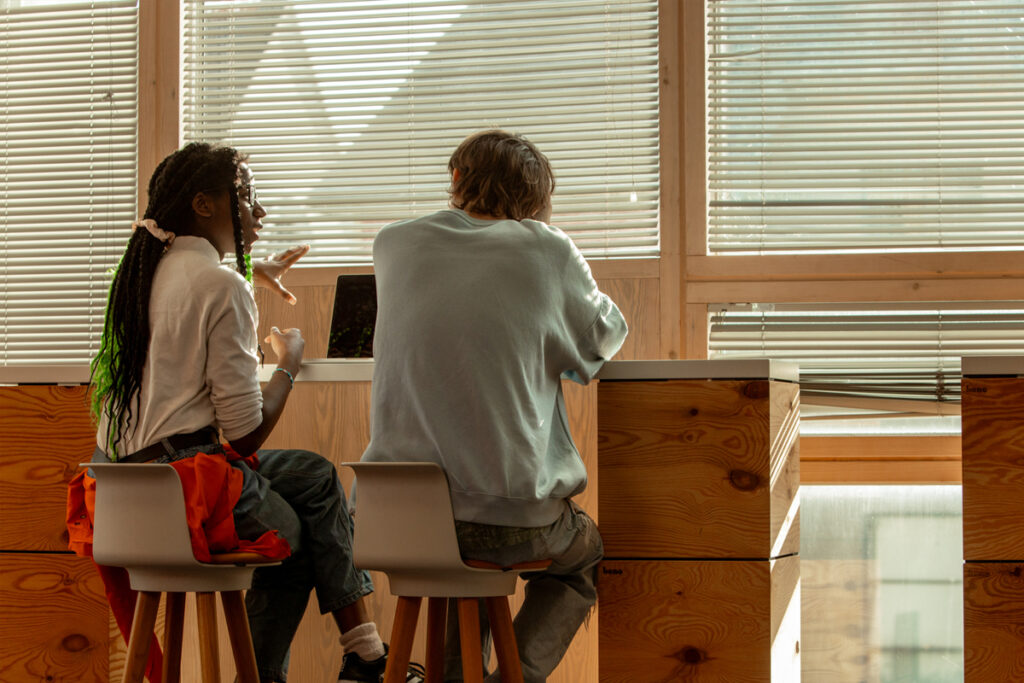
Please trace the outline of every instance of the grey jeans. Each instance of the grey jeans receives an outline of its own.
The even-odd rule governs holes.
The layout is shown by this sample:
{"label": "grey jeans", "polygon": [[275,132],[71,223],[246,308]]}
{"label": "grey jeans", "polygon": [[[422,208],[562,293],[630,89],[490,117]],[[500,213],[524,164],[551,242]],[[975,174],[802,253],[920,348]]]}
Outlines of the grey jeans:
{"label": "grey jeans", "polygon": [[344,492],[334,466],[318,454],[302,450],[260,450],[258,470],[254,471],[242,462],[232,464],[242,470],[244,479],[241,497],[233,512],[239,538],[255,538],[271,528],[277,530],[291,545],[293,554],[280,565],[257,569],[245,599],[260,677],[264,679],[286,681],[290,645],[307,606],[311,590],[315,589],[320,612],[324,614],[349,605],[374,590],[368,573],[355,568],[352,561],[352,523]]}
{"label": "grey jeans", "polygon": [[[603,545],[594,521],[571,501],[567,501],[561,517],[548,527],[530,528],[504,527],[461,522],[455,523],[461,552],[465,558],[493,562],[503,566],[535,560],[552,559],[552,564],[544,571],[528,572],[521,575],[526,582],[525,599],[513,622],[525,683],[543,683],[562,659],[574,636],[596,602],[596,568],[603,555]],[[445,682],[462,681],[461,657],[455,602],[449,601],[445,659]],[[496,683],[501,680],[498,670],[487,675],[490,647],[490,633],[486,611],[481,604],[480,617],[485,675],[487,683]]]}

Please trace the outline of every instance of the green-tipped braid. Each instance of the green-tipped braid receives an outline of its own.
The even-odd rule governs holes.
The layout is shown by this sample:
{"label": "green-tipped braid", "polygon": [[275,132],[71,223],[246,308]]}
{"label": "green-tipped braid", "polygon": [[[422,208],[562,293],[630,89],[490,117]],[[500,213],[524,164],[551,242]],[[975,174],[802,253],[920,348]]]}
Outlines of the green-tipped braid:
{"label": "green-tipped braid", "polygon": [[244,254],[245,269],[246,268],[245,278],[252,286],[253,282],[253,270],[252,259],[251,254]]}
{"label": "green-tipped braid", "polygon": [[[90,411],[95,424],[99,423],[105,400],[109,394],[113,383],[112,376],[113,359],[118,353],[116,337],[105,322],[102,334],[99,349],[90,366],[90,383],[92,387],[90,398]],[[116,275],[127,252],[125,250],[116,266],[108,270],[106,274],[110,277],[107,300],[109,305],[111,295],[109,291],[113,286]],[[114,430],[107,428],[108,456],[112,461],[116,459],[113,455]],[[109,318],[105,312],[104,320]]]}

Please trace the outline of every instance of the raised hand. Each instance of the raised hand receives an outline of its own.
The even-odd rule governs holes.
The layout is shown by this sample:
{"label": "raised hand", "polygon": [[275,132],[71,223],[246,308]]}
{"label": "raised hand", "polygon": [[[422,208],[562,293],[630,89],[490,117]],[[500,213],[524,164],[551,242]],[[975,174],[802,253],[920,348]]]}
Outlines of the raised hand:
{"label": "raised hand", "polygon": [[260,261],[253,261],[253,278],[255,283],[276,292],[290,304],[295,305],[297,301],[296,297],[281,284],[281,279],[291,266],[298,261],[310,251],[310,245],[299,245],[278,253],[273,254]]}

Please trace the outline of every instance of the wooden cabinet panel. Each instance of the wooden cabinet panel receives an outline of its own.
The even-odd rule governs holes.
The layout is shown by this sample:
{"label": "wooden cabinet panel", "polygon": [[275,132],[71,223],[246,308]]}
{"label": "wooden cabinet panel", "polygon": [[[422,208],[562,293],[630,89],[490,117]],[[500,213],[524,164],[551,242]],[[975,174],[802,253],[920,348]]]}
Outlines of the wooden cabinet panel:
{"label": "wooden cabinet panel", "polygon": [[800,624],[799,557],[792,556],[775,560],[740,561],[662,560],[608,560],[601,564],[599,580],[599,608],[601,624],[599,639],[601,683],[658,683],[683,680],[704,683],[792,682],[800,680],[799,633]]}
{"label": "wooden cabinet panel", "polygon": [[799,551],[799,468],[798,445],[799,410],[797,385],[765,380],[743,381],[676,380],[657,382],[601,382],[599,386],[598,421],[599,479],[616,482],[601,491],[599,513],[607,557],[680,558],[769,558]]}
{"label": "wooden cabinet panel", "polygon": [[69,683],[106,683],[108,672],[108,652],[109,632],[108,609],[102,583],[91,561],[64,554],[0,553],[0,679],[6,683],[64,682]]}
{"label": "wooden cabinet panel", "polygon": [[962,381],[962,454],[964,558],[970,561],[1003,560],[1024,561],[1024,495],[1024,379],[1008,377],[964,377]]}
{"label": "wooden cabinet panel", "polygon": [[77,471],[79,463],[90,459],[95,446],[95,431],[88,413],[86,386],[39,386],[0,387],[0,550],[67,551],[67,535],[64,523],[66,504],[66,485]]}
{"label": "wooden cabinet panel", "polygon": [[964,567],[964,633],[965,683],[993,683],[999,681],[1024,681],[1024,563],[985,562],[965,562]]}

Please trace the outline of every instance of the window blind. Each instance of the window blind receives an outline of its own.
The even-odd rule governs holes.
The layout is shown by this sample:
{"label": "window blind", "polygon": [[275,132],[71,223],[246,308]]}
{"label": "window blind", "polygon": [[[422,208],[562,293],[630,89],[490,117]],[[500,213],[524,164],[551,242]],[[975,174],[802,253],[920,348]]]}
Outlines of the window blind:
{"label": "window blind", "polygon": [[767,357],[799,363],[802,402],[812,404],[825,403],[838,397],[858,399],[862,406],[885,406],[887,401],[959,402],[961,357],[971,355],[1024,355],[1024,302],[950,302],[892,304],[878,303],[819,306],[799,304],[733,304],[710,307],[709,356],[713,358]]}
{"label": "window blind", "polygon": [[895,250],[999,249],[1024,247],[1022,178],[1024,171],[1024,2],[1017,0],[707,0],[708,251],[715,253],[841,252]]}
{"label": "window blind", "polygon": [[258,248],[268,252],[308,241],[315,249],[303,262],[335,265],[370,262],[373,237],[382,225],[446,207],[447,159],[466,134],[497,126],[526,135],[551,159],[557,181],[552,222],[568,232],[587,256],[655,256],[658,246],[658,0],[547,0],[442,2],[437,0],[316,2],[294,0],[216,1],[184,0],[183,127],[185,140],[224,141],[250,154],[261,200],[269,212]]}
{"label": "window blind", "polygon": [[0,325],[0,361],[3,365],[81,363],[93,356],[100,336],[109,279],[106,273],[117,262],[136,212],[136,150],[137,10],[135,1],[27,2],[0,2]]}

